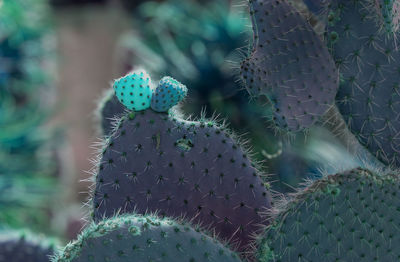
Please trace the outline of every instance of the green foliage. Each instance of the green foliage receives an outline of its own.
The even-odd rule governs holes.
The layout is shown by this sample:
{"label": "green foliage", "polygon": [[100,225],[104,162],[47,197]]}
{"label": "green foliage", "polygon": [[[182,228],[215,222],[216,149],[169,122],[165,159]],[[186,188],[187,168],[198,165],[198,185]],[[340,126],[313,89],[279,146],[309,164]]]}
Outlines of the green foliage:
{"label": "green foliage", "polygon": [[41,127],[49,114],[49,105],[48,101],[51,89],[47,86],[49,78],[44,68],[50,47],[47,40],[50,30],[45,20],[46,14],[46,2],[34,0],[6,0],[0,2],[0,131],[0,222],[14,226],[18,226],[28,222],[34,227],[45,226],[47,213],[45,199],[49,194],[53,185],[49,176],[51,170],[50,159],[45,157],[44,147],[45,139],[49,134]]}

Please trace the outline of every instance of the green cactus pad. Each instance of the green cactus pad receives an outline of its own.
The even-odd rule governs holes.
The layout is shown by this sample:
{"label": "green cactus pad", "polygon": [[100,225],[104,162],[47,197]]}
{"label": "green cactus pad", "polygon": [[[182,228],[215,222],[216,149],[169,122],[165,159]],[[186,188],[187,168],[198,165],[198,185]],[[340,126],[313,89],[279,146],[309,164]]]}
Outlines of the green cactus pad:
{"label": "green cactus pad", "polygon": [[113,87],[115,91],[116,95],[118,99],[126,108],[130,110],[139,111],[144,110],[150,107],[151,97],[152,99],[152,93],[151,80],[148,74],[144,71],[138,70],[140,71],[135,71],[121,78],[117,79],[114,83]]}
{"label": "green cactus pad", "polygon": [[380,175],[370,171],[358,168],[347,172],[325,177],[309,186],[302,192],[297,193],[294,198],[283,206],[281,210],[277,210],[277,215],[274,223],[268,226],[260,241],[258,256],[260,262],[273,261],[324,261],[328,262],[339,261],[347,262],[354,261],[383,261],[388,262],[400,261],[400,199],[398,195],[400,186],[399,175]]}
{"label": "green cactus pad", "polygon": [[171,261],[176,262],[207,262],[211,261],[220,262],[239,262],[240,260],[237,255],[215,239],[209,236],[192,227],[191,225],[165,218],[161,219],[154,216],[128,215],[130,216],[122,216],[103,221],[97,224],[93,223],[79,236],[77,240],[69,244],[58,254],[53,258],[53,262],[127,262],[153,262],[160,261],[167,262]]}

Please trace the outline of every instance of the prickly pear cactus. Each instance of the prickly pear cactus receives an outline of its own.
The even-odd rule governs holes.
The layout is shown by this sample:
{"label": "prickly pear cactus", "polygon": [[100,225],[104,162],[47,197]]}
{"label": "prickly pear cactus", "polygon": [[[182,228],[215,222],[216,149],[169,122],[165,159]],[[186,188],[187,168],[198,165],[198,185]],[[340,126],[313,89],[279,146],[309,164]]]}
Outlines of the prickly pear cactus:
{"label": "prickly pear cactus", "polygon": [[327,49],[307,21],[285,0],[274,1],[270,0],[249,0],[250,12],[252,17],[254,37],[252,53],[241,63],[241,76],[248,91],[254,96],[266,95],[274,106],[274,121],[279,128],[289,131],[298,131],[308,128],[318,120],[334,102],[338,86],[338,73],[334,63]]}
{"label": "prickly pear cactus", "polygon": [[398,167],[400,163],[399,151],[400,147],[398,139],[400,103],[399,89],[400,81],[400,54],[397,48],[395,36],[382,31],[376,17],[376,11],[370,8],[368,0],[353,1],[341,0],[332,1],[332,8],[329,16],[328,35],[328,44],[341,74],[340,88],[337,97],[337,105],[346,122],[361,144],[380,160],[386,164],[393,164]]}
{"label": "prickly pear cactus", "polygon": [[399,213],[400,200],[398,196],[400,186],[399,175],[383,175],[362,169],[355,169],[347,172],[328,176],[316,181],[297,195],[279,210],[273,223],[266,230],[261,238],[258,257],[261,262],[272,261],[382,261],[389,262],[400,261],[400,252],[398,248],[400,244]]}
{"label": "prickly pear cactus", "polygon": [[4,231],[0,233],[0,262],[50,262],[50,257],[54,252],[54,244],[48,241],[38,237],[36,237],[29,233]]}
{"label": "prickly pear cactus", "polygon": [[109,139],[102,155],[96,180],[96,186],[93,196],[94,220],[98,221],[105,217],[111,217],[118,212],[128,213],[134,211],[140,213],[157,212],[162,216],[178,217],[182,216],[214,229],[221,238],[240,243],[241,251],[250,244],[252,235],[263,220],[260,212],[271,207],[268,191],[257,170],[251,161],[248,152],[242,149],[237,139],[223,127],[211,120],[189,121],[179,118],[171,109],[169,114],[156,112],[150,109],[139,112],[130,112],[123,117],[118,128]]}
{"label": "prickly pear cactus", "polygon": [[212,237],[208,236],[190,225],[180,222],[165,218],[160,218],[153,216],[130,215],[112,218],[101,222],[97,224],[93,223],[79,236],[77,240],[67,245],[64,250],[55,256],[52,261],[55,262],[85,262],[89,261],[98,262],[110,261],[115,262],[141,262],[148,261],[183,262],[198,261],[239,262],[240,260],[236,254]]}

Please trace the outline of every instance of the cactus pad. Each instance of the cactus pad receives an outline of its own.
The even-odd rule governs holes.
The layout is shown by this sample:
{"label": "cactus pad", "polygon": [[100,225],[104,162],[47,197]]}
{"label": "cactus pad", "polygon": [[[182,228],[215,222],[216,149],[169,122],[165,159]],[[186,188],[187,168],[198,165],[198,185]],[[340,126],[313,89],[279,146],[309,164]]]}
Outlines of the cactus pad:
{"label": "cactus pad", "polygon": [[309,127],[319,119],[334,102],[338,86],[338,73],[334,63],[326,47],[319,38],[310,25],[286,0],[250,0],[250,12],[252,17],[254,37],[253,50],[249,57],[241,63],[241,76],[250,94],[255,96],[266,95],[274,107],[274,121],[279,128],[289,131],[299,131]]}
{"label": "cactus pad", "polygon": [[38,237],[36,237],[29,233],[16,232],[12,231],[5,231],[0,233],[0,262],[50,262],[50,256],[53,255],[54,250],[54,246],[43,239]]}
{"label": "cactus pad", "polygon": [[139,70],[131,73],[122,78],[118,79],[114,82],[114,86],[115,93],[118,99],[124,106],[130,110],[139,111],[144,110],[150,107],[150,103],[152,95],[151,80],[148,74],[144,71]]}
{"label": "cactus pad", "polygon": [[119,101],[115,94],[114,90],[112,89],[107,90],[99,103],[99,108],[98,106],[97,112],[101,127],[101,131],[100,133],[104,136],[110,136],[114,128],[115,120],[119,118],[124,115],[126,111],[125,108]]}
{"label": "cactus pad", "polygon": [[399,227],[400,219],[400,198],[398,197],[400,186],[399,176],[377,174],[367,170],[355,169],[344,173],[327,176],[307,187],[304,191],[300,192],[281,209],[273,223],[269,225],[261,239],[258,256],[260,262],[273,261],[380,261],[390,262],[399,261],[400,257],[400,231]]}
{"label": "cactus pad", "polygon": [[186,121],[164,113],[157,113],[151,109],[133,114],[132,112],[123,117],[118,128],[109,139],[107,146],[103,153],[96,179],[96,186],[93,198],[94,220],[98,221],[104,217],[111,217],[117,212],[158,212],[163,216],[175,217],[184,216],[208,227],[212,227],[221,238],[241,242],[242,251],[251,241],[251,236],[263,220],[260,214],[262,210],[270,207],[270,199],[265,185],[252,164],[247,153],[243,151],[237,141],[222,127],[211,121]]}
{"label": "cactus pad", "polygon": [[328,44],[331,48],[332,54],[340,70],[341,80],[339,91],[337,95],[337,105],[346,122],[361,144],[380,160],[386,164],[393,164],[398,167],[400,163],[400,146],[398,135],[400,128],[399,116],[400,108],[400,54],[393,35],[380,30],[372,9],[367,7],[369,0],[355,1],[337,0],[332,2],[332,8],[329,18],[330,22],[328,26]]}
{"label": "cactus pad", "polygon": [[148,262],[152,261],[177,262],[200,262],[204,261],[233,262],[241,262],[237,255],[215,239],[186,224],[169,219],[162,219],[151,216],[145,216],[131,215],[118,217],[103,221],[98,224],[91,224],[78,238],[78,240],[67,245],[61,253],[54,257],[53,262],[86,262],[90,261],[97,262]]}
{"label": "cactus pad", "polygon": [[180,102],[187,94],[187,87],[176,80],[170,77],[165,77],[160,80],[158,87],[155,90],[151,102],[151,107],[154,111],[159,112],[167,112],[171,108]]}

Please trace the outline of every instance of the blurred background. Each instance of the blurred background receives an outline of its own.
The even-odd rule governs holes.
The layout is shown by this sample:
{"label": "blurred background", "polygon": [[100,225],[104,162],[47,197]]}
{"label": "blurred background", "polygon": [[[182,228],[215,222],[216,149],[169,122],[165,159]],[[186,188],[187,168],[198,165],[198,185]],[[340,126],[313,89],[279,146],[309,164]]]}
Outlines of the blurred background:
{"label": "blurred background", "polygon": [[[246,2],[233,0],[168,0],[160,1],[118,0],[0,0],[0,228],[24,228],[54,236],[66,241],[74,238],[84,225],[89,209],[84,203],[88,201],[91,171],[96,170],[92,162],[96,152],[93,145],[100,142],[104,135],[99,117],[99,104],[109,89],[113,80],[138,67],[146,68],[155,82],[165,75],[170,75],[189,87],[189,96],[182,106],[184,114],[195,118],[203,115],[226,119],[232,129],[242,136],[252,150],[264,173],[269,174],[265,179],[271,183],[272,190],[279,194],[291,192],[305,179],[321,176],[322,171],[335,172],[335,167],[354,167],[360,162],[347,151],[343,143],[324,127],[315,127],[307,134],[289,138],[276,134],[267,120],[271,114],[266,98],[250,98],[240,82],[237,72],[239,63],[246,55],[252,40],[252,32]],[[317,29],[321,27],[317,17],[312,15],[302,1],[292,0]],[[117,104],[116,112],[122,113]]]}

